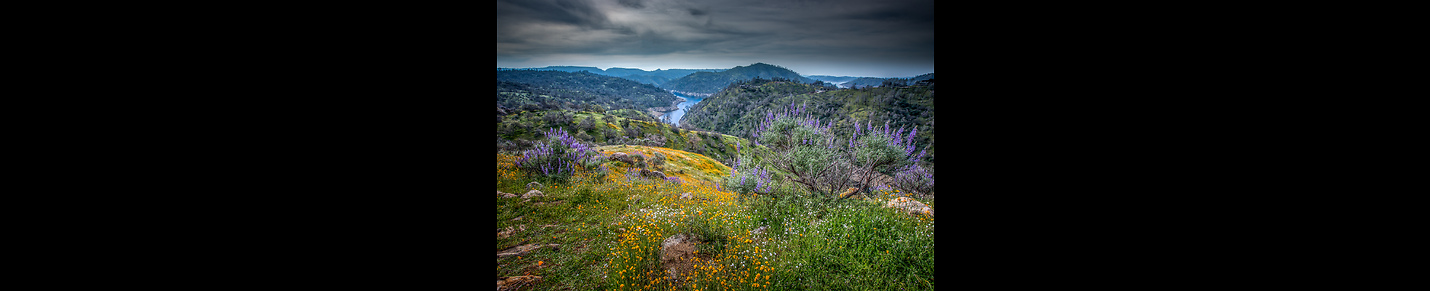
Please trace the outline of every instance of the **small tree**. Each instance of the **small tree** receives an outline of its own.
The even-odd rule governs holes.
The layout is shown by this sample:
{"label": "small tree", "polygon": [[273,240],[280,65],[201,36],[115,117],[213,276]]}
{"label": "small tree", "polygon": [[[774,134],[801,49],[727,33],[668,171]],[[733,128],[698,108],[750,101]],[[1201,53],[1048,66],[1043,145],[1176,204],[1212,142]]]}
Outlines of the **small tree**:
{"label": "small tree", "polygon": [[578,129],[585,131],[586,130],[590,130],[594,128],[595,124],[594,119],[596,118],[592,117],[587,117],[589,118],[583,118],[578,124]]}

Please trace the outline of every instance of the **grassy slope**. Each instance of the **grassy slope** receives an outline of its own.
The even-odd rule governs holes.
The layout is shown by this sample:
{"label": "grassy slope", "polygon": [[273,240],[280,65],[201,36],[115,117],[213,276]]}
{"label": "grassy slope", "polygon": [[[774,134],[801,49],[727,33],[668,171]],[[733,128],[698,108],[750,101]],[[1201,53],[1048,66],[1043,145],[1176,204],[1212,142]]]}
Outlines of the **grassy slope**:
{"label": "grassy slope", "polygon": [[[688,182],[680,185],[623,176],[624,162],[607,162],[613,173],[602,178],[584,172],[566,184],[542,181],[545,195],[524,203],[521,198],[496,198],[498,229],[523,225],[527,230],[497,241],[497,251],[528,243],[561,244],[560,248],[543,248],[522,256],[498,259],[497,277],[524,275],[544,276],[537,289],[721,289],[913,290],[934,288],[934,219],[920,216],[910,216],[876,206],[892,194],[879,193],[876,201],[823,202],[765,196],[743,198],[697,181],[729,175],[729,169],[698,154],[661,148],[626,146],[601,147],[602,152],[661,152],[668,157],[671,169],[690,169],[679,175]],[[698,268],[683,283],[672,285],[659,267],[658,256],[661,241],[677,233],[697,233],[707,239],[697,246]],[[525,184],[534,180],[512,170],[513,156],[497,154],[497,191],[522,194]],[[687,192],[708,200],[675,200],[674,195]],[[749,231],[767,225],[768,233],[756,236]],[[536,206],[535,202],[563,202]]]}

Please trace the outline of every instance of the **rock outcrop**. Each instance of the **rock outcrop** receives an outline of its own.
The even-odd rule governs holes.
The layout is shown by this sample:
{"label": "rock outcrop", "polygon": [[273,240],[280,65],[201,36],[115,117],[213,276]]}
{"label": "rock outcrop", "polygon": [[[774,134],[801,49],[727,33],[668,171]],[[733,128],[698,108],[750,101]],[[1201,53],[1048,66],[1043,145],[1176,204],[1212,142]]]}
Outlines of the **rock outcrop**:
{"label": "rock outcrop", "polygon": [[666,175],[662,172],[658,171],[653,171],[645,169],[641,169],[640,174],[645,177],[653,179],[665,179]]}
{"label": "rock outcrop", "polygon": [[883,206],[885,207],[897,209],[912,215],[924,214],[933,217],[934,215],[933,209],[925,204],[916,200],[906,197],[898,197],[891,200]]}

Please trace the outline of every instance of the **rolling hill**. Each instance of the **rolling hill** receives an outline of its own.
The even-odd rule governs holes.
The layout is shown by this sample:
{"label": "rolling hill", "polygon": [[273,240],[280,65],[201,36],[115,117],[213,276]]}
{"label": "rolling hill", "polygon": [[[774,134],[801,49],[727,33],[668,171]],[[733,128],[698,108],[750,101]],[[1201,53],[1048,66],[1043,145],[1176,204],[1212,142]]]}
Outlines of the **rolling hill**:
{"label": "rolling hill", "polygon": [[804,77],[795,72],[785,68],[763,63],[757,63],[747,66],[739,66],[720,72],[698,72],[664,83],[662,88],[688,93],[699,94],[714,94],[734,82],[753,79],[757,77],[764,79],[772,79],[779,78],[802,83],[813,83],[815,80]]}
{"label": "rolling hill", "polygon": [[667,91],[648,84],[642,84],[631,80],[594,74],[589,72],[571,72],[548,70],[497,70],[497,106],[511,109],[548,109],[561,108],[575,110],[592,110],[597,107],[620,109],[641,109],[670,106],[678,98]]}

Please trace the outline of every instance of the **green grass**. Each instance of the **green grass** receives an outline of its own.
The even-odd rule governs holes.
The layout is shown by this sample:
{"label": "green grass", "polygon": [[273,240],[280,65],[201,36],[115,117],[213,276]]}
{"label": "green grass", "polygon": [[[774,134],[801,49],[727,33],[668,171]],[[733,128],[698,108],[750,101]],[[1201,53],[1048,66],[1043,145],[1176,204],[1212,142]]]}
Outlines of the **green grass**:
{"label": "green grass", "polygon": [[[567,183],[552,183],[517,173],[510,167],[511,156],[498,155],[497,190],[520,195],[529,181],[541,181],[543,196],[524,203],[522,198],[496,198],[498,229],[525,224],[526,230],[497,241],[497,251],[523,244],[561,244],[560,248],[543,248],[517,258],[498,259],[497,277],[529,275],[544,277],[537,289],[605,290],[610,289],[714,289],[917,290],[934,288],[934,219],[908,215],[878,206],[880,201],[803,199],[786,196],[741,197],[697,183],[677,184],[628,178],[622,173],[614,173],[601,180],[579,174]],[[706,239],[696,246],[701,263],[685,283],[669,283],[658,259],[661,240],[678,233],[696,233]],[[674,199],[674,195],[687,192],[710,201]],[[763,235],[753,235],[751,231],[762,226],[769,226]],[[680,159],[671,159],[674,167],[690,167]],[[520,215],[522,221],[510,221]]]}

